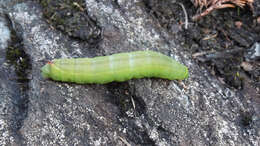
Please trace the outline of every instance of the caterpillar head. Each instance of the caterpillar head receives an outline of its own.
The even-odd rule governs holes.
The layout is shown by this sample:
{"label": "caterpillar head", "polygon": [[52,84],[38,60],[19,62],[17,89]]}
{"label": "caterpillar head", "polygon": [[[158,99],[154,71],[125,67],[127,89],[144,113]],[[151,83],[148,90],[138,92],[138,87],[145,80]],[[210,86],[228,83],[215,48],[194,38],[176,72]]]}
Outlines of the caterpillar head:
{"label": "caterpillar head", "polygon": [[54,63],[51,62],[49,62],[41,68],[42,73],[41,71],[41,73],[44,78],[49,78],[50,76],[50,72],[51,74],[50,70],[52,69],[50,69],[52,64]]}

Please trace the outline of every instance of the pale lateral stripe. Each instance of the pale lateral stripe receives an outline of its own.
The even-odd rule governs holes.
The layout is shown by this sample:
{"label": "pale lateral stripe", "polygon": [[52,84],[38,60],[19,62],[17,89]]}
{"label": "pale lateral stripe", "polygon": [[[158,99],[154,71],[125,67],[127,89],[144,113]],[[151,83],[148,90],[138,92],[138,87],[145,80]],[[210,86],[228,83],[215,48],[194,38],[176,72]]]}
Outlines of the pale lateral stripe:
{"label": "pale lateral stripe", "polygon": [[145,53],[147,58],[148,64],[149,66],[151,62],[150,52],[149,51],[145,51],[147,52]]}
{"label": "pale lateral stripe", "polygon": [[131,53],[128,54],[129,60],[129,65],[130,71],[132,71],[134,67],[134,61],[133,54]]}
{"label": "pale lateral stripe", "polygon": [[112,55],[110,56],[109,57],[109,67],[111,72],[114,72],[114,64],[113,57],[115,56]]}
{"label": "pale lateral stripe", "polygon": [[[59,75],[60,75],[62,81],[64,81],[64,73],[63,75],[61,71],[59,71]],[[61,60],[60,65],[63,65],[61,64],[65,61],[63,60]]]}
{"label": "pale lateral stripe", "polygon": [[90,74],[93,75],[94,75],[95,70],[96,66],[95,60],[93,59],[91,59],[90,64]]}
{"label": "pale lateral stripe", "polygon": [[72,76],[74,82],[75,80],[76,82],[76,71],[78,67],[78,63],[76,63],[77,61],[74,57],[73,61],[74,59],[73,63],[74,61],[73,67],[74,65],[73,73],[72,71],[73,77]]}

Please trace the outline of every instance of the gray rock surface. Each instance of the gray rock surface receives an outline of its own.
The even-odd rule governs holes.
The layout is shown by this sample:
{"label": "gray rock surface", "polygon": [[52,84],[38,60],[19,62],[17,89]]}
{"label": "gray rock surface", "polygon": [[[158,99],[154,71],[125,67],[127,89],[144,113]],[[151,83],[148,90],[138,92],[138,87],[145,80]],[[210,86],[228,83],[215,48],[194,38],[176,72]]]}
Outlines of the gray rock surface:
{"label": "gray rock surface", "polygon": [[[162,146],[175,145],[260,145],[260,125],[259,112],[254,110],[258,109],[245,96],[223,86],[218,80],[202,69],[193,61],[189,52],[184,52],[180,46],[174,42],[171,38],[146,11],[140,0],[130,1],[86,0],[87,14],[94,19],[103,30],[103,40],[94,46],[82,41],[75,40],[52,28],[42,16],[42,7],[36,2],[23,2],[10,4],[7,15],[13,23],[13,28],[22,39],[23,49],[30,59],[31,63],[31,68],[28,73],[28,88],[24,91],[20,91],[21,86],[19,81],[10,81],[9,77],[16,77],[14,67],[5,60],[5,56],[1,52],[0,81],[0,145],[119,145],[158,145]],[[121,83],[112,83],[104,85],[80,85],[64,83],[43,79],[40,74],[40,69],[46,62],[55,58],[74,57],[91,57],[123,52],[146,49],[155,50],[171,56],[189,67],[190,73],[189,79],[180,82],[157,79],[136,79]],[[7,18],[1,17],[0,22],[4,24],[8,22]],[[9,48],[5,47],[2,51],[7,52]],[[0,31],[0,37],[4,31]],[[5,28],[7,32],[9,28]]]}

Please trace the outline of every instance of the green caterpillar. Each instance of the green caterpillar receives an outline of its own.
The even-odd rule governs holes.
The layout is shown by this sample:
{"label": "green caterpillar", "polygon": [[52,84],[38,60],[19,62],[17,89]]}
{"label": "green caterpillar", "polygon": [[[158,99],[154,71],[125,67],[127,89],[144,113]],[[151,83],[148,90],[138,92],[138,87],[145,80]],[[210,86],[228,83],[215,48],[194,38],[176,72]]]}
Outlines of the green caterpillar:
{"label": "green caterpillar", "polygon": [[138,51],[134,52],[114,54],[110,56],[103,56],[92,58],[63,59],[56,59],[48,63],[41,68],[43,78],[50,78],[57,81],[71,82],[83,84],[84,83],[94,83],[103,84],[115,81],[121,82],[135,78],[151,77],[155,77],[172,80],[177,79],[184,79],[188,77],[188,68],[169,57],[160,53],[152,51]]}

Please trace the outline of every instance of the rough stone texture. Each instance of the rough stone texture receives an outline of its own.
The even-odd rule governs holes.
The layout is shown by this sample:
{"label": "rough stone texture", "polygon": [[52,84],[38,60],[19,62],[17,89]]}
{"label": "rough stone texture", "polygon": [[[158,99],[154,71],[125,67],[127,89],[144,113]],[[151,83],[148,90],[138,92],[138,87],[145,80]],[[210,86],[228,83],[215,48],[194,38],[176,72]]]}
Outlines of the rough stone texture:
{"label": "rough stone texture", "polygon": [[0,21],[0,37],[1,35],[0,40],[0,49],[3,50],[8,46],[8,42],[10,39],[10,32],[3,17],[0,17],[1,18]]}
{"label": "rough stone texture", "polygon": [[[191,53],[182,51],[181,47],[172,40],[170,35],[146,12],[142,1],[136,0],[131,1],[123,0],[116,1],[104,0],[86,0],[88,15],[96,20],[98,25],[103,29],[103,40],[94,46],[81,41],[74,40],[56,30],[52,29],[42,16],[42,9],[37,2],[23,2],[12,5],[11,10],[7,13],[15,25],[14,29],[22,34],[24,50],[30,57],[32,68],[30,74],[29,89],[26,91],[29,102],[25,109],[20,107],[14,102],[19,95],[16,91],[19,86],[17,82],[12,83],[5,75],[15,73],[13,68],[4,66],[6,62],[1,62],[0,73],[1,88],[0,93],[0,137],[0,145],[112,145],[178,145],[260,145],[260,125],[259,112],[245,96],[225,87],[215,78],[211,76],[192,61]],[[40,74],[40,69],[48,60],[61,57],[90,57],[137,50],[144,50],[147,49],[156,50],[170,56],[190,67],[190,78],[182,82],[157,79],[141,79],[120,83],[113,83],[105,85],[81,85],[62,83],[43,79]]]}

